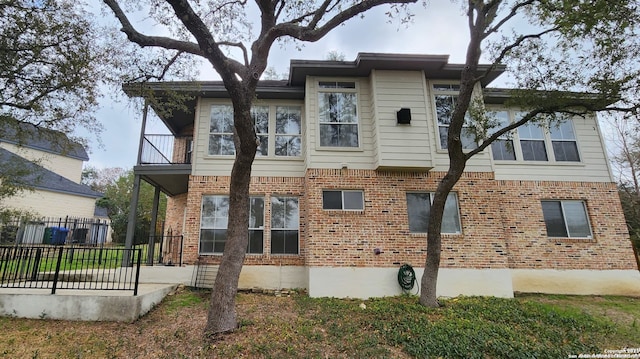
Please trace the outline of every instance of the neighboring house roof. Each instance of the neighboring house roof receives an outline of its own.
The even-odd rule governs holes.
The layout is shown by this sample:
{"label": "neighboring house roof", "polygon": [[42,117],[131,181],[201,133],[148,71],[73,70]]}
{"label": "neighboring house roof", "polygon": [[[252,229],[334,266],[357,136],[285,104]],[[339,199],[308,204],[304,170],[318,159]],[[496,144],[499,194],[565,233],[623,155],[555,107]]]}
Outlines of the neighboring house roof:
{"label": "neighboring house roof", "polygon": [[13,144],[24,147],[77,159],[88,162],[89,158],[85,148],[81,144],[71,141],[64,133],[57,131],[36,127],[32,124],[14,121],[14,124],[0,122],[0,142],[4,142]]}
{"label": "neighboring house roof", "polygon": [[19,163],[29,170],[29,174],[25,176],[22,181],[35,189],[37,189],[74,195],[93,198],[100,198],[104,194],[94,191],[88,186],[76,183],[28,160],[0,147],[0,163],[12,162],[13,163]]}

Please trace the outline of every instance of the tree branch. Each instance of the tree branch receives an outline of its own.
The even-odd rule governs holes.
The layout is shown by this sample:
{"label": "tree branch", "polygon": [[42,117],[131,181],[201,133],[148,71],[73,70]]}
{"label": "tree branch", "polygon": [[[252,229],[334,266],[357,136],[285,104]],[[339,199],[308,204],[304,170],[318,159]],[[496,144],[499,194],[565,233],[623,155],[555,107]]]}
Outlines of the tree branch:
{"label": "tree branch", "polygon": [[509,45],[505,46],[489,67],[480,75],[475,78],[476,83],[477,82],[483,79],[498,66],[507,55],[510,51],[519,46],[525,41],[531,39],[538,39],[545,35],[555,31],[559,31],[559,27],[554,27],[535,34],[530,34],[521,36]]}
{"label": "tree branch", "polygon": [[[229,58],[224,55],[216,41],[206,25],[186,0],[167,0],[174,10],[178,18],[191,34],[195,37],[201,51],[201,56],[207,58],[221,76],[226,83],[236,83],[235,73],[242,78],[246,79],[248,76],[247,68],[237,61]],[[113,0],[104,0],[108,2]]]}
{"label": "tree branch", "polygon": [[[518,121],[513,123],[498,130],[486,139],[485,139],[481,145],[465,154],[467,160],[478,153],[482,151],[501,136],[508,132],[521,126],[532,120],[539,114],[551,114],[557,112],[567,113],[567,114],[583,116],[588,112],[612,111],[629,112],[633,112],[638,110],[638,105],[625,108],[623,107],[614,107],[602,104],[608,103],[607,99],[576,99],[557,105],[544,106],[530,111]],[[577,108],[583,108],[583,111],[571,110]]]}
{"label": "tree branch", "polygon": [[226,46],[237,47],[241,49],[243,53],[244,62],[245,66],[249,66],[249,61],[248,52],[245,46],[242,42],[234,42],[222,41],[217,44],[221,46]]}
{"label": "tree branch", "polygon": [[106,5],[110,8],[122,26],[121,31],[125,33],[130,41],[135,43],[142,47],[160,47],[168,49],[176,50],[200,56],[204,56],[204,52],[197,46],[199,45],[186,41],[181,41],[166,37],[152,36],[145,35],[137,31],[130,22],[116,0],[103,0]]}
{"label": "tree branch", "polygon": [[[276,25],[271,31],[271,37],[276,38],[282,36],[290,36],[299,40],[313,42],[318,40],[324,36],[330,31],[346,21],[374,7],[385,4],[399,4],[414,3],[418,0],[371,0],[369,1],[361,2],[353,5],[337,14],[320,27],[303,26],[297,25],[294,20]],[[320,18],[312,24],[316,25],[325,14],[321,14]]]}
{"label": "tree branch", "polygon": [[[512,7],[510,12],[505,16],[495,25],[489,28],[485,31],[483,35],[483,39],[486,38],[493,33],[499,30],[501,27],[515,16],[517,15],[519,10],[524,7],[533,4],[537,0],[528,0],[517,4]],[[486,6],[489,7],[498,6],[500,1],[495,0],[490,3]]]}

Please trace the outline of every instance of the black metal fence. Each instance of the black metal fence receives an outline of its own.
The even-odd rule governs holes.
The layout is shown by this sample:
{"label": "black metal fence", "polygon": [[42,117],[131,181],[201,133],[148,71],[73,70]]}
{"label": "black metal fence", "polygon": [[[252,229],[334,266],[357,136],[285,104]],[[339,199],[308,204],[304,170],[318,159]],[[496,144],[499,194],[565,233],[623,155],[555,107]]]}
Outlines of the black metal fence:
{"label": "black metal fence", "polygon": [[[138,294],[138,289],[141,259],[141,249],[135,249],[67,246],[0,246],[0,288],[26,288],[51,289],[51,294],[55,294],[57,289],[94,290],[118,290],[133,291],[134,296]],[[129,258],[131,266],[120,267],[123,262],[123,258]]]}
{"label": "black metal fence", "polygon": [[174,236],[170,234],[168,235],[150,236],[149,240],[153,244],[150,247],[148,243],[140,244],[134,244],[134,248],[139,248],[142,252],[142,261],[148,265],[154,265],[154,264],[170,266],[182,266],[182,259],[183,236]]}
{"label": "black metal fence", "polygon": [[0,244],[33,245],[54,244],[52,245],[71,244],[78,244],[90,246],[94,246],[101,245],[107,242],[107,238],[109,226],[109,221],[91,218],[80,218],[68,217],[28,219],[22,218],[17,218],[0,222]]}

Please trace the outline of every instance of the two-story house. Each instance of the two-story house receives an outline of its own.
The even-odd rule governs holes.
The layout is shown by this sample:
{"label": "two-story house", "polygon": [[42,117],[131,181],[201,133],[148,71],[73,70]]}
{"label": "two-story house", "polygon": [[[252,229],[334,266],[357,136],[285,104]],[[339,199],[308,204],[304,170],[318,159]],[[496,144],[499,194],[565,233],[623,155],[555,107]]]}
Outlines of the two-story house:
{"label": "two-story house", "polygon": [[[12,124],[4,124],[0,130],[0,166],[5,169],[10,168],[18,169],[18,180],[28,188],[11,197],[3,198],[1,205],[2,209],[12,209],[28,213],[44,223],[36,227],[52,226],[78,228],[78,220],[84,222],[81,227],[91,227],[93,240],[103,242],[107,240],[108,219],[101,208],[96,208],[96,201],[102,194],[81,183],[83,162],[89,160],[86,150],[81,144],[71,141],[67,136],[60,132],[35,127],[29,124],[16,122]],[[42,236],[38,234],[38,239],[24,240],[30,243],[42,243]],[[65,223],[71,217],[74,223]],[[4,240],[13,240],[16,238],[0,238]],[[31,234],[42,232],[33,230]],[[17,224],[12,221],[10,225]]]}
{"label": "two-story house", "polygon": [[[240,282],[241,287],[284,288],[307,288],[310,296],[361,297],[392,295],[401,291],[397,281],[398,267],[409,262],[420,277],[426,254],[426,228],[432,193],[447,169],[446,134],[452,107],[456,100],[462,65],[448,63],[448,56],[360,53],[355,61],[291,61],[288,81],[261,81],[252,110],[260,146],[252,170],[249,244]],[[546,128],[530,125],[519,128],[470,160],[465,173],[448,198],[443,221],[443,249],[438,289],[438,295],[491,295],[511,297],[516,292],[640,294],[640,281],[620,204],[595,114],[584,117],[575,117]],[[184,237],[183,251],[184,263],[218,265],[225,244],[228,215],[228,190],[234,153],[231,102],[222,82],[175,82],[148,85],[160,98],[166,89],[194,96],[182,109],[159,114],[174,137],[164,154],[159,149],[164,136],[146,134],[135,174],[169,194],[166,224]],[[497,68],[478,86],[486,105],[502,123],[517,120],[520,110],[504,106],[508,91],[484,88],[503,71]],[[134,86],[124,87],[131,96],[138,96]],[[472,138],[465,145],[474,146]]]}

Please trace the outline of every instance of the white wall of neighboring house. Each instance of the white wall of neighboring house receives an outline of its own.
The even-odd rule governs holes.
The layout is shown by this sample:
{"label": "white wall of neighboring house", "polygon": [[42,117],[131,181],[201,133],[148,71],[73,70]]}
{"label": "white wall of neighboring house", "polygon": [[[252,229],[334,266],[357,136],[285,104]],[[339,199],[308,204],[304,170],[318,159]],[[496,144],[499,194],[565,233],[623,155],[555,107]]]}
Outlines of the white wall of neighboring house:
{"label": "white wall of neighboring house", "polygon": [[77,159],[24,147],[20,147],[16,145],[8,143],[0,142],[0,147],[37,164],[76,183],[80,183],[82,174],[83,161],[81,159]]}
{"label": "white wall of neighboring house", "polygon": [[88,218],[93,218],[95,209],[95,198],[74,195],[41,190],[35,190],[33,191],[26,191],[5,200],[7,206],[12,208],[29,211],[43,217],[57,217],[64,216]]}

